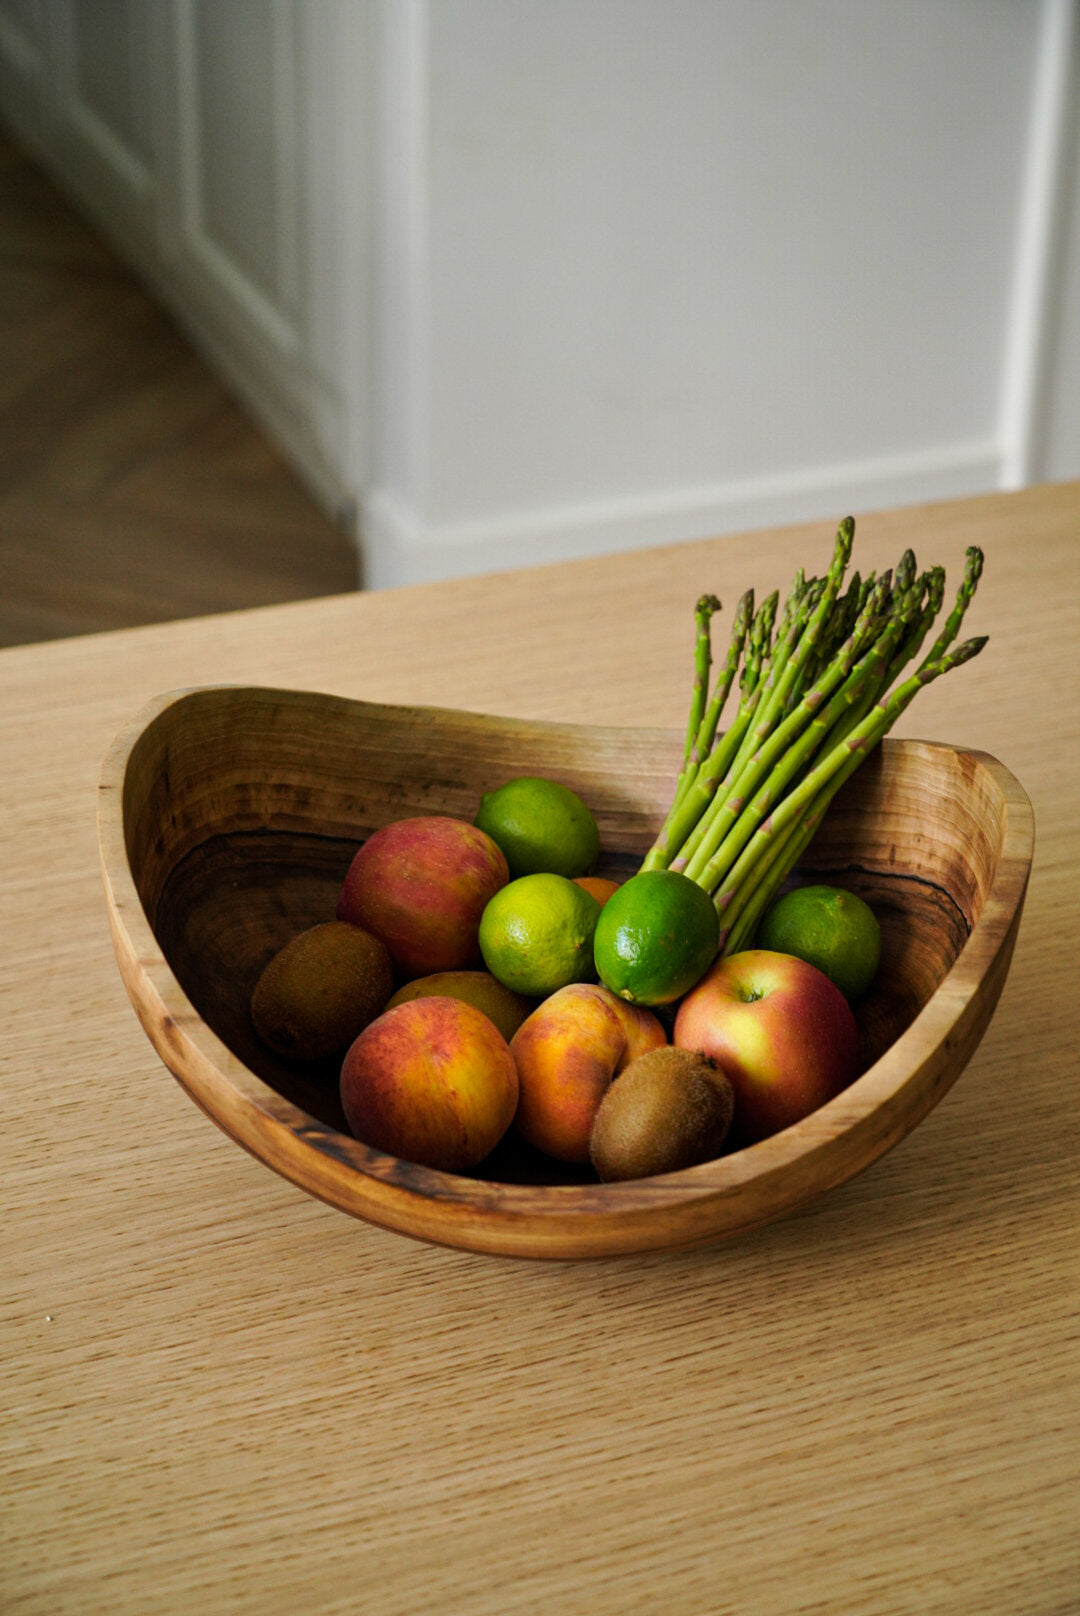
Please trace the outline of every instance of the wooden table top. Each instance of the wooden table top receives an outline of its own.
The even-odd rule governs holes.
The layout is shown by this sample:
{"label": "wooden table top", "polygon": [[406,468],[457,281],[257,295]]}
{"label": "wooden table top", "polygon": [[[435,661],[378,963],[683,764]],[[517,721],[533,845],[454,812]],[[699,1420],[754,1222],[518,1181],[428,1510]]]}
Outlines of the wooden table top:
{"label": "wooden table top", "polygon": [[693,601],[786,585],[797,564],[822,571],[834,536],[828,523],[384,594],[354,595],[0,652],[0,1090],[4,1135],[0,1341],[0,1609],[47,1616],[163,1612],[594,1613],[1056,1613],[1080,1609],[1080,1062],[1077,1055],[1080,483],[860,517],[855,564],[888,566],[908,543],[958,581],[966,544],[983,545],[987,569],[965,630],[992,636],[983,657],[922,693],[896,731],[987,749],[1018,775],[1036,807],[1036,861],[1011,975],[988,1034],[956,1087],[908,1139],[867,1172],[789,1220],[693,1253],[555,1265],[473,1256],[412,1243],[320,1205],[243,1153],[198,1112],[159,1062],[129,1007],[109,943],[96,847],[94,790],[106,745],[147,698],[168,688],[225,681],[315,688],[358,697],[589,722],[683,725],[690,693]]}

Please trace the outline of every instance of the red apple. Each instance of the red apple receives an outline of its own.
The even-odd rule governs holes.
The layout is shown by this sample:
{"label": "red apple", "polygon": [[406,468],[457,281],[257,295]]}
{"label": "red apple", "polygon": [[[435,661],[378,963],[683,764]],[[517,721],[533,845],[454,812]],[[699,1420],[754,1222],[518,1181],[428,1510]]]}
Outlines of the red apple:
{"label": "red apple", "polygon": [[468,1171],[489,1154],[512,1123],[518,1100],[517,1071],[507,1043],[487,1016],[473,1006],[453,997],[430,997],[411,1000],[383,1013],[360,1034],[346,1054],[341,1073],[341,1100],[350,1129],[361,1140],[376,1149],[419,1164],[451,1172]]}
{"label": "red apple", "polygon": [[858,1073],[860,1061],[859,1036],[855,1018],[844,996],[820,970],[793,956],[762,950],[749,950],[719,960],[683,1000],[676,1015],[673,1043],[714,1057],[729,1077],[735,1092],[735,1122],[740,1142],[750,1143],[764,1138],[798,1121],[839,1093]]}
{"label": "red apple", "polygon": [[488,835],[469,823],[444,816],[407,818],[378,829],[357,852],[348,870],[337,903],[337,918],[360,927],[383,941],[400,973],[409,977],[465,968],[481,964],[478,940],[479,920],[490,898],[508,882],[509,872],[504,854]]}
{"label": "red apple", "polygon": [[560,1160],[585,1163],[589,1158],[589,1139],[594,1116],[615,1075],[642,1054],[667,1043],[662,1025],[650,1011],[626,1003],[601,985],[571,984],[553,993],[521,1024],[510,1045],[519,1074],[520,1097],[515,1127],[531,1145]]}

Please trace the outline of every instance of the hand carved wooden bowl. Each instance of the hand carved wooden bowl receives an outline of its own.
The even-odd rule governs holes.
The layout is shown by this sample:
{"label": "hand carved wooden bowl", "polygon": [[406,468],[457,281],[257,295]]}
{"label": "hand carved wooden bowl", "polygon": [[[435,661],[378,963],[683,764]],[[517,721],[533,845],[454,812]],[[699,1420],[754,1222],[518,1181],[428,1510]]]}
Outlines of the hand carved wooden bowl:
{"label": "hand carved wooden bowl", "polygon": [[1026,794],[1003,766],[986,754],[919,742],[887,740],[837,796],[796,879],[835,879],[869,900],[883,925],[883,958],[876,985],[858,1009],[865,1070],[845,1092],[802,1122],[763,1142],[678,1174],[605,1185],[517,1145],[511,1135],[471,1177],[441,1173],[380,1154],[349,1136],[340,1107],[336,1065],[293,1067],[261,1046],[249,1025],[249,994],[268,958],[298,930],[333,916],[339,883],[360,841],[389,820],[431,811],[472,819],[481,793],[518,774],[539,774],[569,783],[590,804],[601,826],[604,868],[630,874],[664,818],[682,746],[677,733],[519,722],[452,711],[375,705],[312,693],[213,686],[159,697],[121,734],[105,759],[100,786],[100,846],[114,947],[132,1003],[157,1052],[188,1093],[235,1141],[310,1193],[359,1218],[423,1239],[480,1252],[554,1258],[605,1256],[697,1244],[777,1218],[868,1166],[911,1130],[959,1076],[988,1025],[1009,968],[1031,862],[1034,823]]}

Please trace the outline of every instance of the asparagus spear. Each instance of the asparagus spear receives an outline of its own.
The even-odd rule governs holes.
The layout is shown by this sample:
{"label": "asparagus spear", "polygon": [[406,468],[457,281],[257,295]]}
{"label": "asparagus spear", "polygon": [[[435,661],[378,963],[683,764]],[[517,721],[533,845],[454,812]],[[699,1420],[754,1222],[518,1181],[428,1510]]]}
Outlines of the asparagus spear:
{"label": "asparagus spear", "polygon": [[[915,673],[897,685],[897,677],[918,654],[943,605],[945,576],[940,566],[919,574],[914,552],[906,549],[893,571],[862,578],[855,572],[844,592],[841,585],[851,554],[854,525],[849,518],[840,525],[826,577],[807,580],[801,568],[795,575],[773,636],[779,596],[773,592],[755,613],[751,591],[740,600],[725,664],[707,706],[708,631],[716,597],[703,597],[697,608],[696,677],[682,770],[668,816],[642,867],[681,870],[712,894],[721,914],[723,952],[745,946],[760,918],[813,835],[832,797],[924,685],[979,653],[986,639],[970,640],[951,649],[982,572],[983,554],[974,547],[967,552],[964,577],[946,625]],[[727,733],[719,733],[719,722],[741,661],[738,707]]]}
{"label": "asparagus spear", "polygon": [[748,648],[740,683],[740,706],[733,725],[717,743],[702,765],[682,770],[667,818],[642,865],[643,870],[667,868],[671,849],[679,847],[713,797],[727,771],[760,699],[759,681],[761,664],[769,642],[778,601],[778,593],[772,592],[752,616],[748,634]]}
{"label": "asparagus spear", "polygon": [[854,521],[847,517],[840,525],[828,574],[816,590],[812,586],[806,598],[793,610],[791,625],[771,660],[763,698],[751,732],[744,740],[735,765],[740,766],[772,729],[782,712],[787,697],[800,673],[816,650],[829,617],[850,557],[854,534]]}
{"label": "asparagus spear", "polygon": [[[753,883],[747,885],[728,908],[726,930],[720,941],[723,954],[733,953],[747,945],[758,922],[772,903],[785,879],[811,841],[829,802],[862,759],[855,756],[829,785],[824,786],[789,832],[780,838],[777,845],[758,868]],[[926,600],[915,627],[890,665],[886,682],[891,684],[898,671],[917,654],[921,644],[943,604],[945,577],[944,569],[935,565],[926,577]],[[967,553],[964,578],[952,614],[934,649],[941,655],[954,637],[976,588],[983,564],[983,553],[973,546]],[[936,659],[932,650],[923,666]]]}
{"label": "asparagus spear", "polygon": [[721,713],[727,701],[754,613],[754,590],[744,592],[737,607],[724,668],[717,680],[712,697],[698,728],[690,760],[697,765],[709,755]]}
{"label": "asparagus spear", "polygon": [[965,570],[953,608],[940,635],[925,660],[930,663],[940,657],[956,637],[967,609],[974,595],[983,569],[984,555],[978,546],[970,546],[965,553]]}
{"label": "asparagus spear", "polygon": [[876,695],[900,626],[894,622],[881,626],[881,611],[889,586],[883,578],[861,614],[859,626],[814,687],[745,764],[717,809],[702,817],[699,826],[670,867],[682,870],[711,892],[732,863],[751,832],[789,782],[811,760],[836,723],[868,691]]}
{"label": "asparagus spear", "polygon": [[692,698],[684,750],[684,770],[692,760],[699,729],[705,709],[711,660],[711,643],[710,624],[712,616],[723,608],[720,601],[713,593],[700,596],[695,611],[697,629],[695,647],[695,673]]}
{"label": "asparagus spear", "polygon": [[943,568],[935,566],[924,576],[922,592],[920,598],[921,609],[913,613],[910,631],[898,650],[888,670],[887,681],[891,685],[907,665],[918,653],[941,608],[944,595],[945,572]]}
{"label": "asparagus spear", "polygon": [[787,832],[779,835],[763,856],[752,882],[747,882],[727,907],[720,934],[719,951],[723,957],[748,947],[759,922],[779,892],[786,878],[813,837],[825,808],[827,787],[823,789]]}
{"label": "asparagus spear", "polygon": [[749,651],[740,682],[740,695],[747,698],[757,689],[760,679],[762,665],[772,653],[772,637],[779,597],[777,591],[773,591],[762,603],[752,619],[749,641]]}
{"label": "asparagus spear", "polygon": [[[700,835],[699,815],[711,804],[713,809],[722,805],[745,762],[778,721],[797,668],[796,657],[806,634],[817,636],[829,602],[823,598],[832,580],[815,580],[806,585],[801,573],[797,573],[774,644],[767,648],[768,622],[754,649],[757,660],[748,666],[750,698],[741,708],[736,720],[711,762],[708,774],[669,841],[674,846],[686,836]],[[836,566],[841,567],[850,548],[850,536],[842,533],[837,546]],[[689,855],[690,843],[684,843],[681,858]],[[682,861],[670,867],[682,869]]]}
{"label": "asparagus spear", "polygon": [[728,908],[773,837],[793,826],[805,808],[811,804],[819,791],[828,786],[837,789],[879,742],[922,687],[980,653],[987,642],[985,636],[965,641],[936,661],[925,663],[889,696],[881,698],[851,734],[838,742],[811,770],[756,831],[731,870],[715,900],[721,913]]}

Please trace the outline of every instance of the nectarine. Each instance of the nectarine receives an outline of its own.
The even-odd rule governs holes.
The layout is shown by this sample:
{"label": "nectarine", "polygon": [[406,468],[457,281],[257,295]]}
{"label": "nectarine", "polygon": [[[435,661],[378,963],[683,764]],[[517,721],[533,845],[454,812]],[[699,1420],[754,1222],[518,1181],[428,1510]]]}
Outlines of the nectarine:
{"label": "nectarine", "polygon": [[341,1100],[350,1129],[363,1142],[390,1155],[449,1172],[467,1171],[489,1154],[510,1126],[518,1102],[518,1076],[508,1045],[488,1017],[466,1002],[450,997],[417,998],[386,1011],[362,1032],[347,1052],[341,1072]]}
{"label": "nectarine", "polygon": [[511,1042],[511,1051],[518,1069],[520,1095],[515,1127],[531,1145],[558,1159],[573,1163],[589,1160],[589,1141],[594,1115],[614,1076],[637,1057],[666,1043],[665,1031],[653,1013],[627,1004],[601,986],[581,983],[568,985],[545,999],[522,1025]]}
{"label": "nectarine", "polygon": [[471,824],[444,816],[412,817],[390,823],[370,836],[353,858],[338,898],[337,918],[361,927],[383,941],[400,973],[410,977],[479,965],[479,920],[490,898],[509,881],[506,859],[492,839]]}

